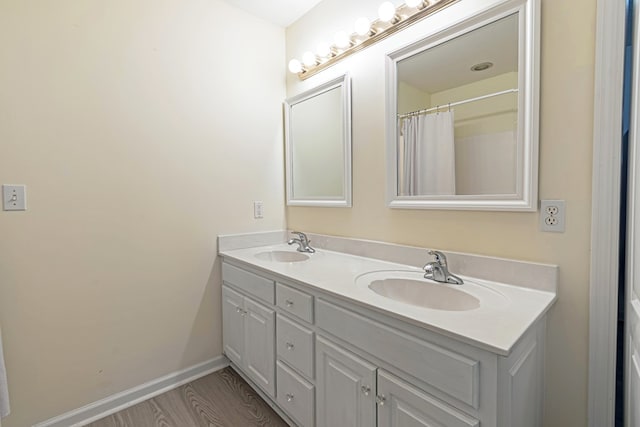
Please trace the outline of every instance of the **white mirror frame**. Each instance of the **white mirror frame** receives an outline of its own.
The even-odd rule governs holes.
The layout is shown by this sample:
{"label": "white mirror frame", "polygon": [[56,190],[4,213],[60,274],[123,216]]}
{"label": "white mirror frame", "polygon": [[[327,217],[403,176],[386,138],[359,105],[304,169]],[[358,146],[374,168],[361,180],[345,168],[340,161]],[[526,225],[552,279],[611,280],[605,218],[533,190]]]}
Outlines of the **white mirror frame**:
{"label": "white mirror frame", "polygon": [[[387,55],[386,88],[387,201],[390,208],[418,209],[515,211],[537,211],[538,169],[539,94],[540,0],[504,0],[494,7],[472,16],[460,16],[453,25],[443,30],[429,35],[425,38]],[[518,145],[517,190],[515,194],[442,196],[398,196],[397,150],[397,63],[402,60],[514,13],[518,13],[519,22],[518,85],[519,92],[518,105]]]}
{"label": "white mirror frame", "polygon": [[[292,206],[341,207],[352,207],[352,176],[351,107],[351,89],[349,73],[341,76],[291,98],[285,99],[285,153],[286,191],[287,205]],[[293,106],[318,95],[342,86],[342,100],[344,116],[343,125],[343,133],[344,162],[342,166],[344,175],[343,186],[344,198],[310,198],[298,199],[294,198],[293,185],[292,143],[291,138],[292,133],[291,112]]]}

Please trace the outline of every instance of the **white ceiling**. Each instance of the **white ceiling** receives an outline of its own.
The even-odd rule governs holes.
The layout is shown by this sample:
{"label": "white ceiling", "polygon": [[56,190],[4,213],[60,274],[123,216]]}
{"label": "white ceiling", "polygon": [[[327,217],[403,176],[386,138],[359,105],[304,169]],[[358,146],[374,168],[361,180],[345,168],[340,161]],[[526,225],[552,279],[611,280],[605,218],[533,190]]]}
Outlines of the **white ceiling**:
{"label": "white ceiling", "polygon": [[285,28],[290,25],[321,1],[322,0],[228,0],[223,0],[234,6],[244,10],[269,22]]}
{"label": "white ceiling", "polygon": [[[498,75],[518,70],[518,18],[516,14],[480,28],[399,62],[398,79],[429,93],[434,93]],[[474,72],[470,70],[471,66],[484,62],[491,62],[495,65],[486,71]]]}

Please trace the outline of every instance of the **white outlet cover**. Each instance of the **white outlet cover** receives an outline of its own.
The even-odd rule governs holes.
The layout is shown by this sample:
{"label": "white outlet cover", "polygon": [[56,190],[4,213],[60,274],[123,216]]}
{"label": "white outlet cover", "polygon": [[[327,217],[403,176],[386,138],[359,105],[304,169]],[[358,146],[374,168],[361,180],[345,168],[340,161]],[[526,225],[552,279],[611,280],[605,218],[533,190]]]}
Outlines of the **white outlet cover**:
{"label": "white outlet cover", "polygon": [[[556,232],[560,233],[565,232],[565,200],[541,200],[540,205],[539,220],[540,218],[539,224],[540,230],[546,232]],[[558,211],[555,215],[552,213]]]}

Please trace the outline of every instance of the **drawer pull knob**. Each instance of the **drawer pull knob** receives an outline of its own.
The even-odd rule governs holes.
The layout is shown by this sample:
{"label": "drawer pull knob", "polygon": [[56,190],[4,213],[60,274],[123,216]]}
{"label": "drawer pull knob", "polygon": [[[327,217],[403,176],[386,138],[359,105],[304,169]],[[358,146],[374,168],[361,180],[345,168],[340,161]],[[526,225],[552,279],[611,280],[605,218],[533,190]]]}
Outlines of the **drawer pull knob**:
{"label": "drawer pull knob", "polygon": [[242,309],[239,307],[237,307],[236,310],[237,313],[242,313]]}
{"label": "drawer pull knob", "polygon": [[288,308],[292,307],[294,304],[295,303],[291,300],[287,299],[286,301],[285,299],[285,303]]}
{"label": "drawer pull knob", "polygon": [[362,393],[366,396],[368,396],[371,390],[372,389],[368,386],[363,385],[361,388]]}
{"label": "drawer pull knob", "polygon": [[288,350],[293,350],[294,348],[294,344],[289,342],[288,343],[287,341],[286,346]]}
{"label": "drawer pull knob", "polygon": [[379,406],[384,406],[386,399],[386,398],[382,393],[380,396],[380,394],[376,396],[376,401]]}
{"label": "drawer pull knob", "polygon": [[286,396],[287,401],[290,402],[294,399],[294,395],[291,393],[287,393]]}

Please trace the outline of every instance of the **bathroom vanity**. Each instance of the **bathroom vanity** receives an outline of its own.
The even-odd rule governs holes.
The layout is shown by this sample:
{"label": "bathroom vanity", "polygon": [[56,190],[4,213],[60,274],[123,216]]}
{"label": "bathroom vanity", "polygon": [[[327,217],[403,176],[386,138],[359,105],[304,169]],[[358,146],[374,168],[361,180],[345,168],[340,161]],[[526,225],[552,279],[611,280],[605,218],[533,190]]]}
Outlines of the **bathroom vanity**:
{"label": "bathroom vanity", "polygon": [[[452,270],[462,276],[466,283],[460,286],[428,282],[415,259],[429,260],[425,249],[312,235],[319,245],[315,254],[304,254],[285,244],[286,233],[271,233],[268,239],[243,236],[219,237],[223,284],[222,293],[224,352],[234,367],[293,426],[490,426],[513,427],[541,426],[542,409],[545,314],[555,300],[557,267],[461,254],[449,254]],[[386,294],[375,286],[414,283],[437,287],[423,298],[417,294]],[[453,293],[444,294],[444,305],[433,302],[440,287]],[[504,282],[505,276],[522,283],[506,284],[486,279],[491,273]],[[398,258],[408,259],[407,264],[392,262]],[[477,276],[469,275],[470,268],[479,271]]]}

